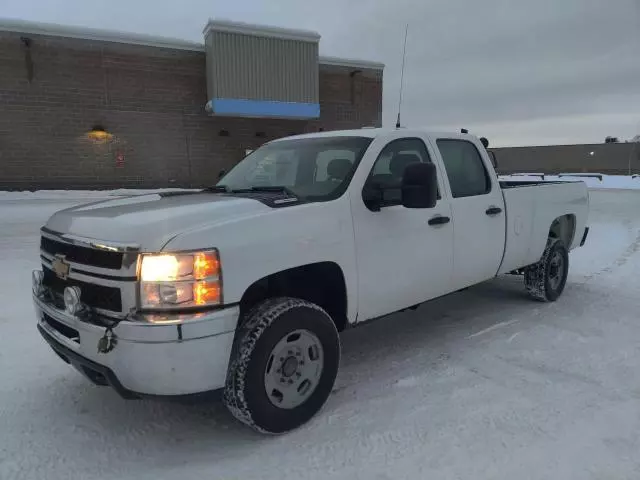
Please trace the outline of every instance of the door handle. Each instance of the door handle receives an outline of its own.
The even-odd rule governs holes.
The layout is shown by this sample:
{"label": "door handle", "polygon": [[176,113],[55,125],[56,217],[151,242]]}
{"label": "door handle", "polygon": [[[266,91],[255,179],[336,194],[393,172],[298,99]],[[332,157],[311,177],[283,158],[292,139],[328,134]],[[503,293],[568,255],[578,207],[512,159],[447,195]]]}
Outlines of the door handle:
{"label": "door handle", "polygon": [[446,224],[450,222],[450,218],[445,216],[435,216],[428,221],[428,224],[433,226],[436,225],[441,225]]}
{"label": "door handle", "polygon": [[503,210],[499,207],[493,206],[487,209],[485,213],[490,216],[497,215],[501,213],[502,211]]}

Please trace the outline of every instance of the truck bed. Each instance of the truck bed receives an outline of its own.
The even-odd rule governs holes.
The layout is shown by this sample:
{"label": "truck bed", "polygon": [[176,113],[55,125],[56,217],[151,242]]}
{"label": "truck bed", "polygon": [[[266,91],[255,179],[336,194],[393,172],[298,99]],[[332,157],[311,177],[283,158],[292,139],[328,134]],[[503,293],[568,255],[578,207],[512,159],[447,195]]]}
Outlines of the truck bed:
{"label": "truck bed", "polygon": [[506,238],[505,251],[499,273],[505,273],[534,263],[538,261],[545,247],[551,225],[558,217],[566,217],[573,228],[573,236],[566,239],[569,249],[576,248],[579,244],[587,221],[588,203],[588,189],[583,181],[527,181],[499,181],[504,198],[506,213]]}

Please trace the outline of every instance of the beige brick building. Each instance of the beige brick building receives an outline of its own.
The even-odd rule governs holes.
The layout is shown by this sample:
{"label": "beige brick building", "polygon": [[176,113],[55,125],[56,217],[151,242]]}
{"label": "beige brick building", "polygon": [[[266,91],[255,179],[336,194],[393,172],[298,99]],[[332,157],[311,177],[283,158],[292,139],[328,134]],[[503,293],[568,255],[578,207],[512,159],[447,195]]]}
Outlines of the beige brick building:
{"label": "beige brick building", "polygon": [[205,30],[202,44],[170,39],[34,23],[0,22],[0,189],[203,186],[215,183],[220,170],[229,168],[251,150],[270,139],[302,132],[381,125],[383,64],[373,62],[322,57],[318,53],[319,35],[309,32],[212,21]]}

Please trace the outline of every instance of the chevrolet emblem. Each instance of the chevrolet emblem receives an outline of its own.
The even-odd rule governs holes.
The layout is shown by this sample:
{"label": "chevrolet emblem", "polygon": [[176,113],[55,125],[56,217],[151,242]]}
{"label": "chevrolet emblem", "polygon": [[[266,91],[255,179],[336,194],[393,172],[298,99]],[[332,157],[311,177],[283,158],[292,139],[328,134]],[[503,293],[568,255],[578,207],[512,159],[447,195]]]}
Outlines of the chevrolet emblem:
{"label": "chevrolet emblem", "polygon": [[67,278],[69,274],[70,269],[70,265],[65,261],[65,257],[62,255],[55,255],[55,258],[52,262],[52,269],[56,276],[63,280]]}

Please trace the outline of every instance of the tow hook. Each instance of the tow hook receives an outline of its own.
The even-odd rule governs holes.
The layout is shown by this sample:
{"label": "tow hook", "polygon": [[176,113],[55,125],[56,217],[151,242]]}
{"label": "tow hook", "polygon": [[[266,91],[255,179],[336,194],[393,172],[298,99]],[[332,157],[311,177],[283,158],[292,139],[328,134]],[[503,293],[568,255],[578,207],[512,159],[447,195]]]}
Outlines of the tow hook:
{"label": "tow hook", "polygon": [[112,326],[107,327],[103,336],[99,340],[97,345],[98,353],[102,353],[105,354],[111,352],[115,347],[117,343],[117,339],[114,334],[112,330]]}

